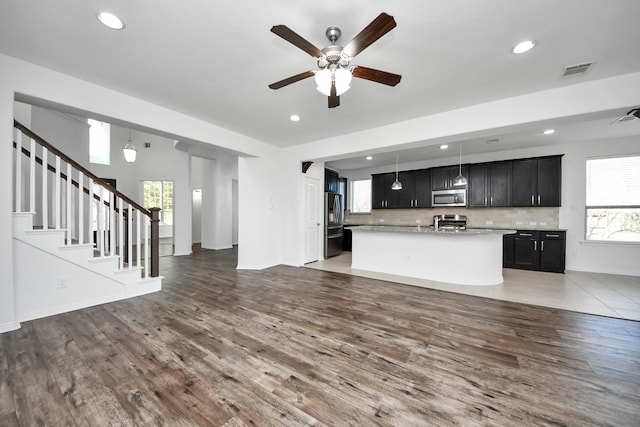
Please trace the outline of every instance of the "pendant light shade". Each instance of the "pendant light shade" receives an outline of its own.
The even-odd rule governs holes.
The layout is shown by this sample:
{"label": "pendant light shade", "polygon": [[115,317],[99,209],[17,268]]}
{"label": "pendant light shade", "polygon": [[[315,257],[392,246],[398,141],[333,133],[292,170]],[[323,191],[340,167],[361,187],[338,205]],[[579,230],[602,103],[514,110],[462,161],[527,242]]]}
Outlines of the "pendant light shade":
{"label": "pendant light shade", "polygon": [[129,130],[129,138],[127,144],[123,147],[123,151],[124,157],[127,162],[131,163],[135,162],[137,154],[137,151],[135,147],[132,142],[130,128]]}
{"label": "pendant light shade", "polygon": [[398,155],[397,153],[396,160],[396,178],[391,187],[392,190],[402,190],[402,185],[398,178]]}
{"label": "pendant light shade", "polygon": [[463,186],[467,184],[467,179],[462,175],[461,166],[461,145],[460,143],[460,147],[459,168],[459,175],[454,178],[453,185],[456,186]]}

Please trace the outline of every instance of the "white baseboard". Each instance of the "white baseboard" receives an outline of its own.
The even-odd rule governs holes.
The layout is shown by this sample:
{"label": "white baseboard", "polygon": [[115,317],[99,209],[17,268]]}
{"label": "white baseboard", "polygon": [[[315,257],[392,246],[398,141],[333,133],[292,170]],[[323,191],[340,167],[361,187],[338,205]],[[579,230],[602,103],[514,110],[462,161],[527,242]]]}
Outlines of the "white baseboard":
{"label": "white baseboard", "polygon": [[0,333],[3,333],[12,331],[20,329],[21,326],[19,322],[11,321],[13,322],[9,322],[2,324],[0,324]]}

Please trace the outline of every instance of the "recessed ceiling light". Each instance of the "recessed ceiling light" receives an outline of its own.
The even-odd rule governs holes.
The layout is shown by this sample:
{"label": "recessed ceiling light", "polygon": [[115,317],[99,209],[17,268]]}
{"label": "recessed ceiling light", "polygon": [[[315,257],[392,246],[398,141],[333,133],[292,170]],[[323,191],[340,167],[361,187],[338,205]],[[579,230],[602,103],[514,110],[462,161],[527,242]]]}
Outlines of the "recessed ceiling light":
{"label": "recessed ceiling light", "polygon": [[515,46],[512,50],[513,53],[518,54],[524,53],[530,50],[535,46],[535,42],[530,40],[526,40],[526,41],[521,42]]}
{"label": "recessed ceiling light", "polygon": [[447,144],[443,144],[438,147],[442,150],[444,150],[448,148],[448,145]]}
{"label": "recessed ceiling light", "polygon": [[366,160],[372,160],[372,156],[368,156],[367,155]]}
{"label": "recessed ceiling light", "polygon": [[542,132],[545,135],[550,135],[554,133],[556,131],[553,129],[547,129]]}
{"label": "recessed ceiling light", "polygon": [[108,27],[112,29],[119,30],[124,29],[125,25],[123,21],[115,15],[107,12],[100,12],[97,17],[101,23]]}
{"label": "recessed ceiling light", "polygon": [[290,116],[290,120],[294,122],[296,122],[300,120],[300,116],[295,114],[294,114]]}

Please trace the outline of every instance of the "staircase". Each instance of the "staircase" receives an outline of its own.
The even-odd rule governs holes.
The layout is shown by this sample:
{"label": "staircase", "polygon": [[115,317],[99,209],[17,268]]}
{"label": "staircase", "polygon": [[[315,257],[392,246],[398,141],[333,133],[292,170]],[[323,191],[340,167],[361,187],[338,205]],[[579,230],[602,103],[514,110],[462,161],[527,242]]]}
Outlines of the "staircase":
{"label": "staircase", "polygon": [[159,271],[158,239],[159,208],[146,209],[99,178],[21,124],[17,120],[14,124],[14,184],[13,246],[16,298],[19,321],[25,321],[161,290]]}

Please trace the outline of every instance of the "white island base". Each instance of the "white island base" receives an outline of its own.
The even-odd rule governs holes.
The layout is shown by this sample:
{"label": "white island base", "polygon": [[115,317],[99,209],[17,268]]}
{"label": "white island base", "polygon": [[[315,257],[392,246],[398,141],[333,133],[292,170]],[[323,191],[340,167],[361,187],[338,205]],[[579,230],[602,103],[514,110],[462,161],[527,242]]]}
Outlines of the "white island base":
{"label": "white island base", "polygon": [[503,261],[503,235],[514,231],[488,230],[444,231],[436,232],[429,230],[418,231],[415,227],[361,226],[352,228],[352,268],[463,285],[495,285],[503,283],[502,267]]}

